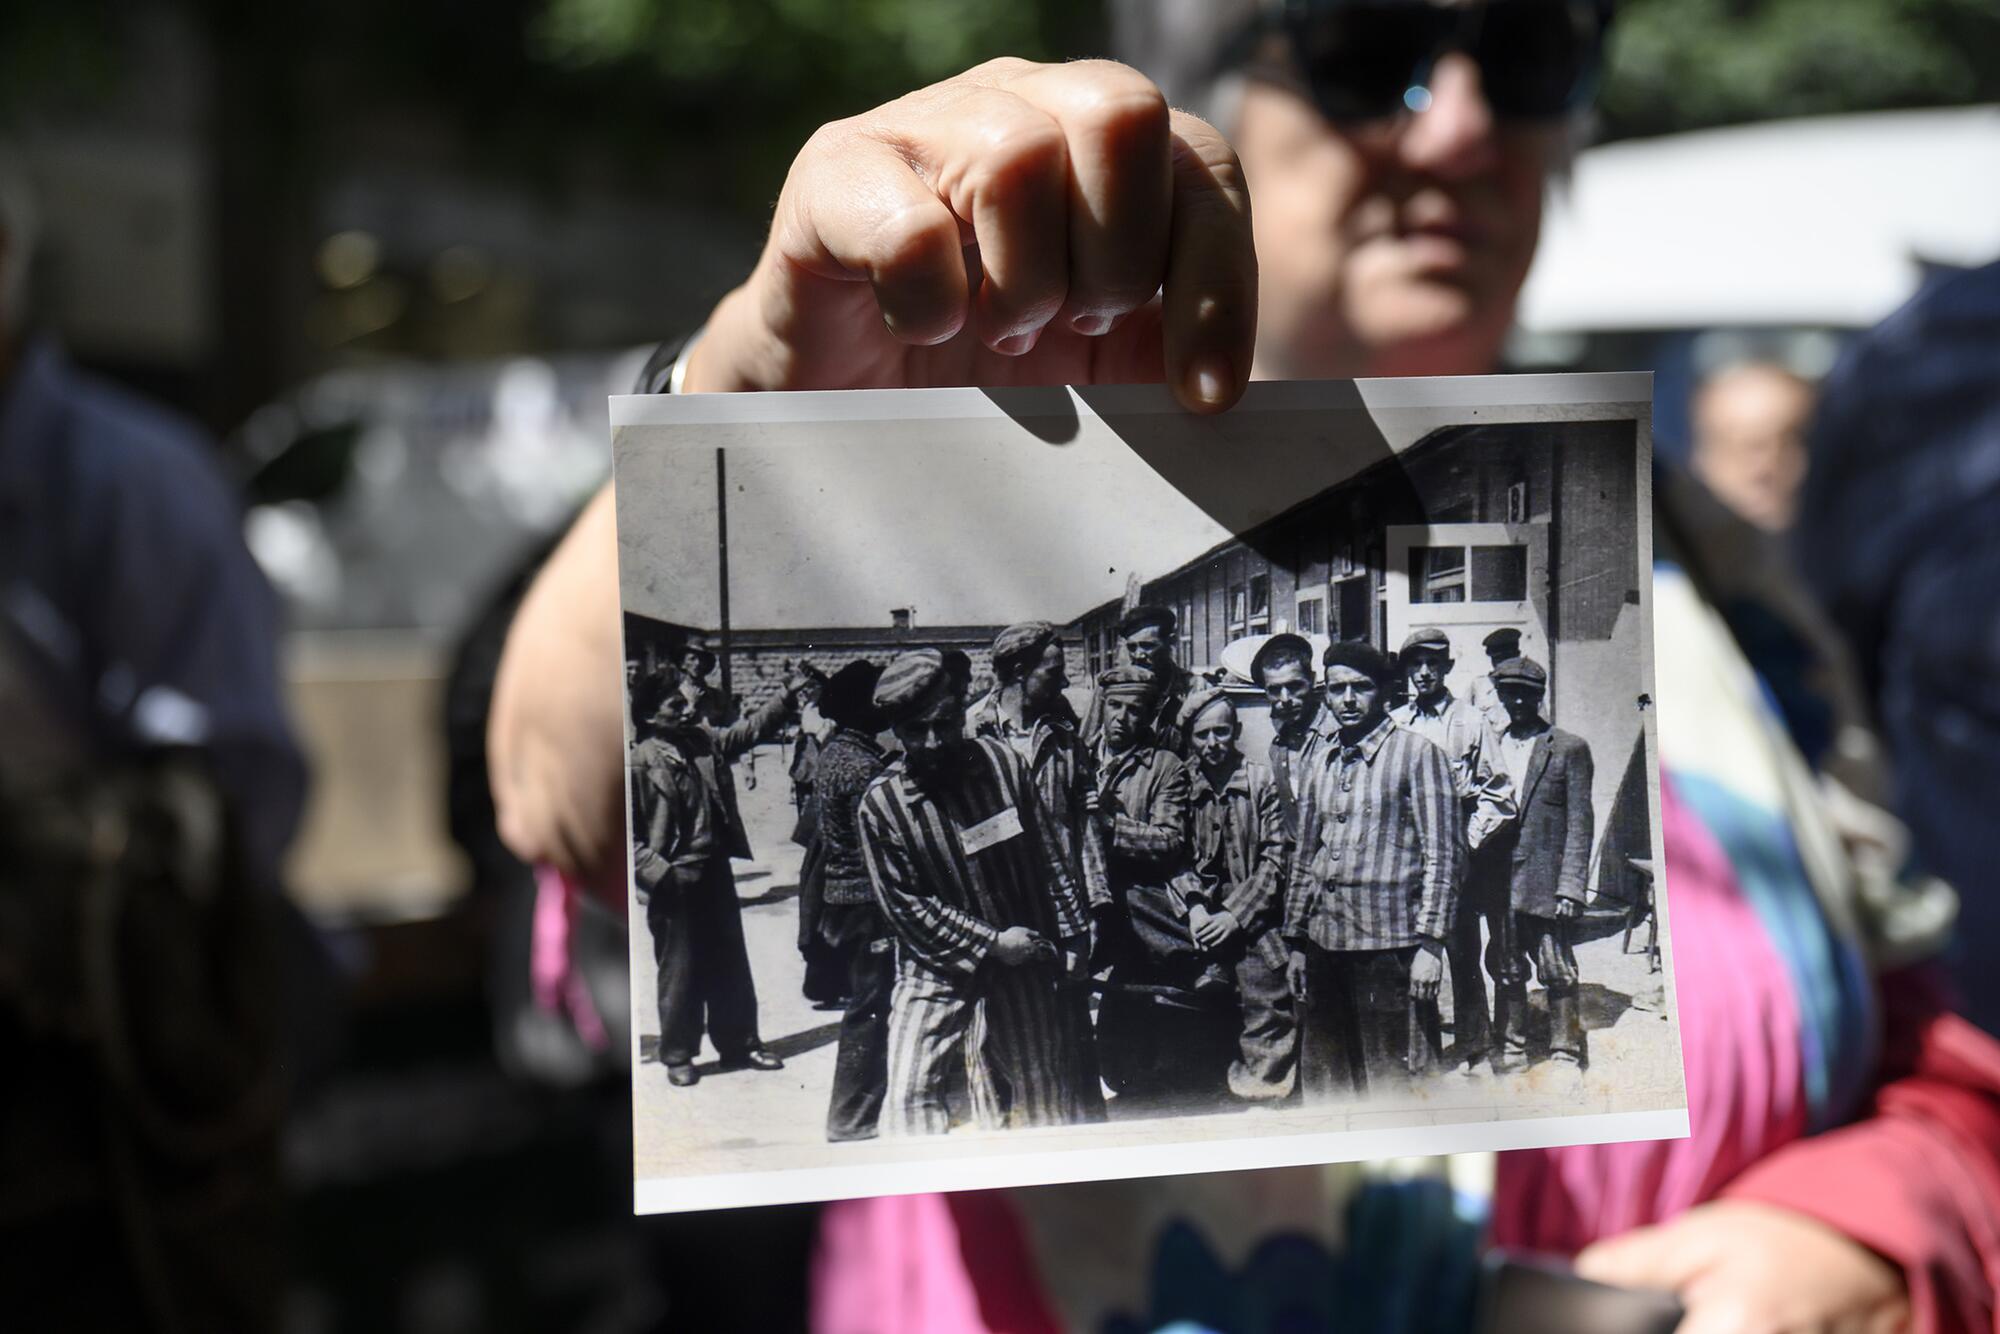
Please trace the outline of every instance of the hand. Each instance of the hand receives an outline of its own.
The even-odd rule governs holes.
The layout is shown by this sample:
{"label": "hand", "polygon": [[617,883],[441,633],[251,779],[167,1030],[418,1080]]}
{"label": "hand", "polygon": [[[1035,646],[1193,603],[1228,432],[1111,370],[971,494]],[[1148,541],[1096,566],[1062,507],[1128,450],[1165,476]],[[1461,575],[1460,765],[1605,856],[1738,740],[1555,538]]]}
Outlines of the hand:
{"label": "hand", "polygon": [[1426,941],[1421,945],[1411,967],[1410,982],[1410,993],[1413,998],[1426,1001],[1435,1000],[1438,994],[1443,973],[1443,949],[1438,943]]}
{"label": "hand", "polygon": [[522,602],[510,630],[494,684],[487,735],[489,774],[500,838],[524,862],[549,864],[577,879],[604,903],[623,909],[625,887],[624,730],[615,522],[608,488],[593,500],[541,570]]}
{"label": "hand", "polygon": [[796,158],[778,200],[767,244],[751,276],[719,304],[688,360],[689,391],[1165,381],[1191,411],[1218,412],[1239,398],[1252,367],[1257,275],[1247,195],[1234,152],[1214,128],[1169,106],[1152,82],[1128,67],[1100,60],[1045,65],[1002,58],[815,132]]}
{"label": "hand", "polygon": [[1213,951],[1225,945],[1239,928],[1239,923],[1234,914],[1227,910],[1212,912],[1198,906],[1196,911],[1200,913],[1199,919],[1191,918],[1196,942],[1205,950]]}
{"label": "hand", "polygon": [[1028,927],[1014,926],[1002,931],[992,946],[991,956],[1004,966],[1017,967],[1042,959],[1054,958],[1055,950],[1054,944]]}
{"label": "hand", "polygon": [[1287,984],[1291,994],[1296,1000],[1303,1001],[1307,999],[1307,959],[1303,951],[1293,949],[1289,955],[1286,972]]}
{"label": "hand", "polygon": [[1577,1258],[1577,1273],[1600,1283],[1674,1291],[1687,1310],[1679,1334],[1883,1334],[1907,1328],[1911,1315],[1903,1275],[1880,1256],[1815,1220],[1775,1207],[1746,1202],[1722,1201],[1702,1205],[1661,1226],[1641,1228],[1587,1247]]}
{"label": "hand", "polygon": [[1583,906],[1581,902],[1568,898],[1558,898],[1556,904],[1556,919],[1566,921],[1574,920],[1582,915]]}

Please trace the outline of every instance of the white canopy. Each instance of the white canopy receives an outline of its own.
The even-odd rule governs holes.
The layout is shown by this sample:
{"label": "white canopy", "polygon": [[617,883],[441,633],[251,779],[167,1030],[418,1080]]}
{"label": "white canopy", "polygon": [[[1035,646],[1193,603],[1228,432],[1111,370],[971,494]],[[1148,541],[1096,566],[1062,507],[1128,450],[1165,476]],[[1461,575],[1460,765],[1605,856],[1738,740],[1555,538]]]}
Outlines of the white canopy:
{"label": "white canopy", "polygon": [[1569,182],[1553,188],[1539,255],[1518,310],[1521,325],[1533,334],[1754,325],[1856,327],[1873,324],[1905,301],[1917,287],[1920,260],[1971,266],[2000,258],[2000,106],[1799,119],[1611,144],[1582,152]]}

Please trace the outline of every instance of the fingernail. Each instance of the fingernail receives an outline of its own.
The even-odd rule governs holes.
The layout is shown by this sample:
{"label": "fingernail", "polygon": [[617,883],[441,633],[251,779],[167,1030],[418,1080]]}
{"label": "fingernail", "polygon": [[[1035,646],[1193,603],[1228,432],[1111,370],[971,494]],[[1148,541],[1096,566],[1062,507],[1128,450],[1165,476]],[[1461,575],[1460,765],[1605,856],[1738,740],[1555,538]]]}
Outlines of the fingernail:
{"label": "fingernail", "polygon": [[993,345],[995,351],[1003,355],[1013,357],[1024,355],[1034,347],[1039,337],[1040,329],[1025,333],[1013,335],[998,341]]}
{"label": "fingernail", "polygon": [[1187,383],[1193,397],[1207,404],[1219,406],[1227,401],[1232,378],[1228,362],[1218,355],[1212,354],[1196,360],[1187,373]]}
{"label": "fingernail", "polygon": [[1086,336],[1097,336],[1107,331],[1113,323],[1109,317],[1093,314],[1079,314],[1071,319],[1070,326],[1076,333]]}

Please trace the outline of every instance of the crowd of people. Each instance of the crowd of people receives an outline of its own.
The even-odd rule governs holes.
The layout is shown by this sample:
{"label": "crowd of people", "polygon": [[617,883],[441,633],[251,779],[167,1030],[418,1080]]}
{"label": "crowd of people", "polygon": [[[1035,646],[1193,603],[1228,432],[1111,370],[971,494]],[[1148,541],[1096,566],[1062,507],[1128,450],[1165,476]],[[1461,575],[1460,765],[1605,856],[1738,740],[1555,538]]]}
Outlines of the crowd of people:
{"label": "crowd of people", "polygon": [[[845,1001],[826,1131],[831,1140],[1102,1120],[1112,1093],[1242,1106],[1406,1093],[1417,1078],[1517,1072],[1529,1063],[1529,977],[1546,989],[1552,1078],[1579,1082],[1588,1063],[1572,937],[1585,902],[1594,828],[1589,745],[1542,717],[1548,674],[1506,629],[1487,637],[1486,710],[1446,688],[1454,651],[1444,630],[1413,630],[1394,659],[1363,641],[1314,646],[1294,633],[1268,637],[1250,664],[1275,730],[1265,754],[1249,755],[1229,691],[1174,662],[1175,612],[1139,605],[1120,622],[1121,661],[1100,675],[1081,718],[1069,702],[1066,651],[1051,622],[1011,624],[992,642],[993,685],[974,700],[972,661],[959,650],[918,649],[881,664],[857,659],[827,678],[799,669],[764,707],[724,727],[706,716],[699,654],[634,682],[631,827],[635,875],[657,958],[660,1053],[670,1084],[691,1085],[704,1028],[726,1066],[778,1069],[757,1035],[755,994],[728,859],[748,854],[729,761],[779,733],[809,695],[827,726],[813,770],[804,871],[816,945],[840,962]],[[1440,1007],[1448,970],[1450,1049]],[[1202,1044],[1226,1027],[1227,1052]]]}

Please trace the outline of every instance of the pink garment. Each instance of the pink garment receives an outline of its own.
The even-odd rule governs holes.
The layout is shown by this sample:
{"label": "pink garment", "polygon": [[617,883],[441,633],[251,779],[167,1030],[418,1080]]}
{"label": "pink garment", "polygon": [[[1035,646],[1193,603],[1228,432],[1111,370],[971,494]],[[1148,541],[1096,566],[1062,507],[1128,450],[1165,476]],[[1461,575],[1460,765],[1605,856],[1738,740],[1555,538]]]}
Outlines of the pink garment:
{"label": "pink garment", "polygon": [[535,868],[536,896],[531,924],[530,965],[532,993],[539,1007],[548,1012],[567,1015],[584,1044],[592,1051],[604,1051],[609,1045],[608,1032],[580,974],[573,967],[570,949],[572,926],[581,890],[566,875],[544,864]]}
{"label": "pink garment", "polygon": [[[1692,1134],[1687,1140],[1602,1145],[1502,1154],[1496,1184],[1494,1239],[1506,1245],[1570,1254],[1597,1238],[1663,1219],[1709,1198],[1744,1167],[1801,1135],[1805,1124],[1798,1014],[1786,971],[1741,892],[1727,858],[1705,827],[1662,786],[1663,841],[1673,850],[1671,917]],[[1040,1305],[1040,1282],[1003,1195],[998,1192],[980,1197],[919,1196],[834,1202],[825,1210],[814,1276],[814,1329],[820,1334],[1020,1334],[1045,1328],[1033,1313],[1001,1320],[991,1308],[996,1293],[1011,1293]],[[982,1244],[970,1243],[957,1204],[980,1199]],[[1012,1228],[1012,1243],[995,1246],[990,1238]]]}
{"label": "pink garment", "polygon": [[1493,1240],[1508,1246],[1570,1255],[1599,1238],[1662,1220],[1710,1198],[1745,1167],[1804,1134],[1806,1115],[1798,1007],[1784,964],[1740,889],[1734,871],[1715,838],[1663,781],[1661,799],[1664,844],[1673,851],[1670,920],[1691,1132],[1689,1139],[1580,1146],[1502,1154],[1497,1164]]}

